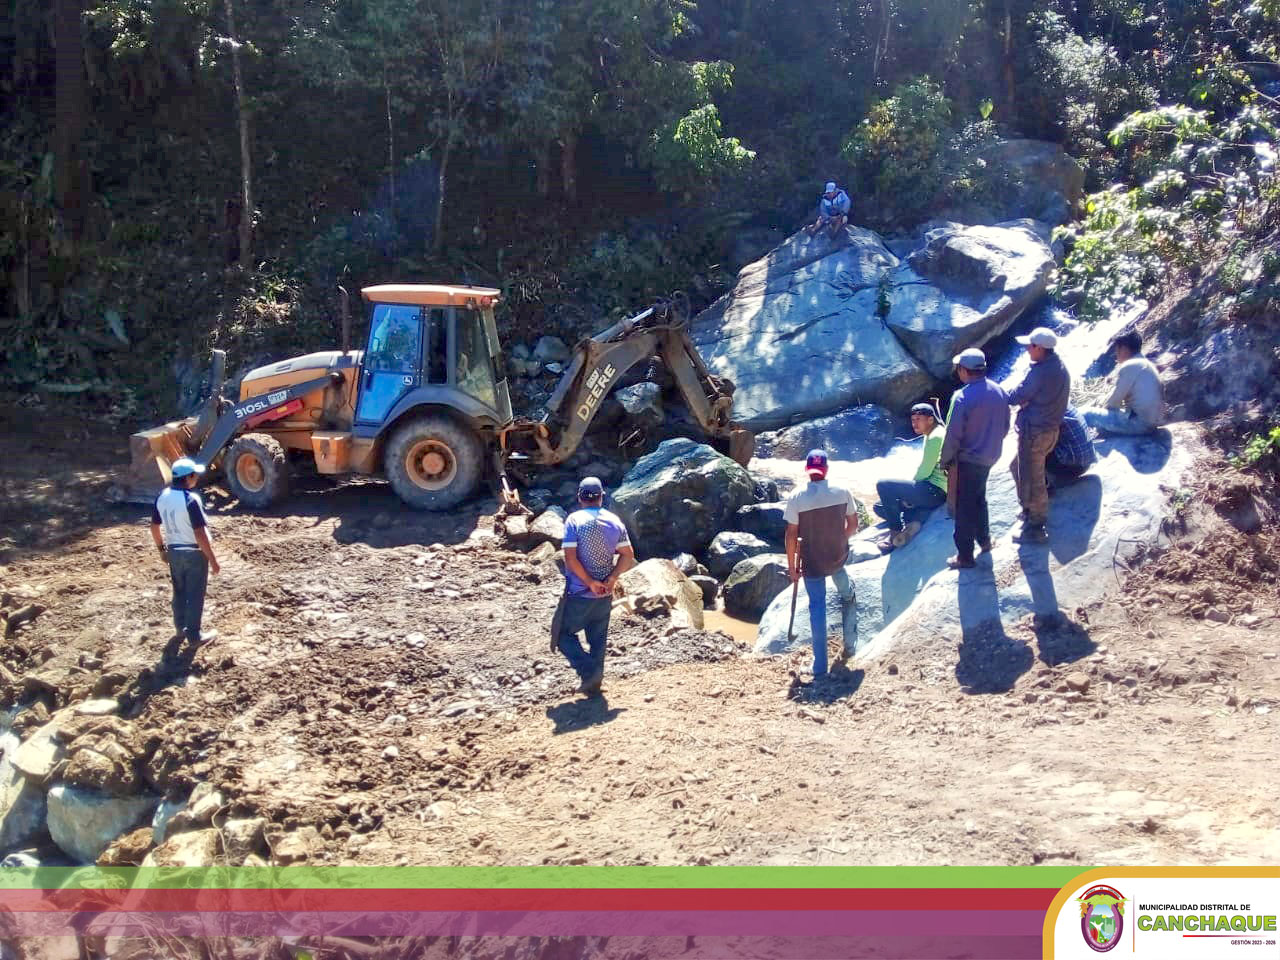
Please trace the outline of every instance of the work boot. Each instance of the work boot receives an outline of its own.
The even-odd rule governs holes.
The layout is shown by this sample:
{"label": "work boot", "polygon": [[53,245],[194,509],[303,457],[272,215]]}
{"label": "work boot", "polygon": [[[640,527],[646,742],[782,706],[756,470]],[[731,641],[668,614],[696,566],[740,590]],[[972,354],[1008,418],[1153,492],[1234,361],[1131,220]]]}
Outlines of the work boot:
{"label": "work boot", "polygon": [[578,692],[588,695],[593,695],[599,692],[602,686],[603,674],[603,667],[599,667],[588,677],[584,679],[578,689]]}
{"label": "work boot", "polygon": [[903,530],[897,533],[892,539],[892,543],[894,547],[902,547],[909,543],[920,531],[922,524],[918,521],[912,521],[907,523]]}
{"label": "work boot", "polygon": [[993,549],[992,539],[988,538],[980,541],[979,542],[980,553],[990,553]]}
{"label": "work boot", "polygon": [[947,559],[947,566],[951,569],[955,570],[972,568],[976,566],[975,561],[971,558],[963,558],[958,555],[954,555]]}
{"label": "work boot", "polygon": [[1049,536],[1044,524],[1025,523],[1020,531],[1012,538],[1015,543],[1024,544],[1044,544],[1048,542]]}

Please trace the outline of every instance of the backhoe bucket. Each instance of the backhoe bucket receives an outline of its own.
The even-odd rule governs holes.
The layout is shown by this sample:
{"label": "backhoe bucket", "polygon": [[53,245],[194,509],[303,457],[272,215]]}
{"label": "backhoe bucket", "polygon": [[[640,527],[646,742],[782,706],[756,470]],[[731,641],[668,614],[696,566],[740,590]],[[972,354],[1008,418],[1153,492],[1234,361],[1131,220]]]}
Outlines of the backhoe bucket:
{"label": "backhoe bucket", "polygon": [[152,501],[171,480],[170,465],[178,458],[191,455],[192,435],[198,420],[193,417],[136,433],[130,437],[131,462],[124,495],[124,502],[147,503]]}
{"label": "backhoe bucket", "polygon": [[754,455],[755,449],[755,437],[753,433],[743,428],[734,428],[730,431],[729,442],[729,457],[746,469]]}

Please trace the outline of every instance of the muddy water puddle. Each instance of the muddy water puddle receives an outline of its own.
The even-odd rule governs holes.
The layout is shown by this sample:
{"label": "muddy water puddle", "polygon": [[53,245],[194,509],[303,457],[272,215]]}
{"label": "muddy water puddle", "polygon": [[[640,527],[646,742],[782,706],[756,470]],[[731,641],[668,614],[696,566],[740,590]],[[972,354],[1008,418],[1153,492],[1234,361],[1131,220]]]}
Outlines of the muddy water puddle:
{"label": "muddy water puddle", "polygon": [[703,617],[705,630],[724,632],[750,648],[754,647],[757,638],[758,628],[757,624],[735,618],[720,609],[704,610]]}

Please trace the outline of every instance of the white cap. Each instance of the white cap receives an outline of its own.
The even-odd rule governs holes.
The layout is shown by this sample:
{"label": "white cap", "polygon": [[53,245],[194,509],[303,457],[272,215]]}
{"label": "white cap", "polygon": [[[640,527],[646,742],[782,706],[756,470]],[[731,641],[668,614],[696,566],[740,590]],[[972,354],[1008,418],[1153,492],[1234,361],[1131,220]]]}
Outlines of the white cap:
{"label": "white cap", "polygon": [[838,188],[836,182],[831,181],[826,183],[824,190],[824,193],[829,193],[836,192]]}
{"label": "white cap", "polygon": [[1049,329],[1039,326],[1026,336],[1020,336],[1016,338],[1018,343],[1024,345],[1033,345],[1047,349],[1054,349],[1058,341],[1057,336]]}

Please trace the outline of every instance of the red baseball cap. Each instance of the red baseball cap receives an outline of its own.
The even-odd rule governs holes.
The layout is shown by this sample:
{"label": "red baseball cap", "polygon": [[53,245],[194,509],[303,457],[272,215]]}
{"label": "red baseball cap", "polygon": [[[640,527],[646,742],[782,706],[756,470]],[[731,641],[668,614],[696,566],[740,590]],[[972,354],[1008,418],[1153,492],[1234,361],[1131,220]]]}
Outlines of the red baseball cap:
{"label": "red baseball cap", "polygon": [[828,458],[825,450],[819,449],[814,449],[809,452],[806,461],[806,472],[812,476],[815,475],[822,479],[826,476],[828,469]]}

